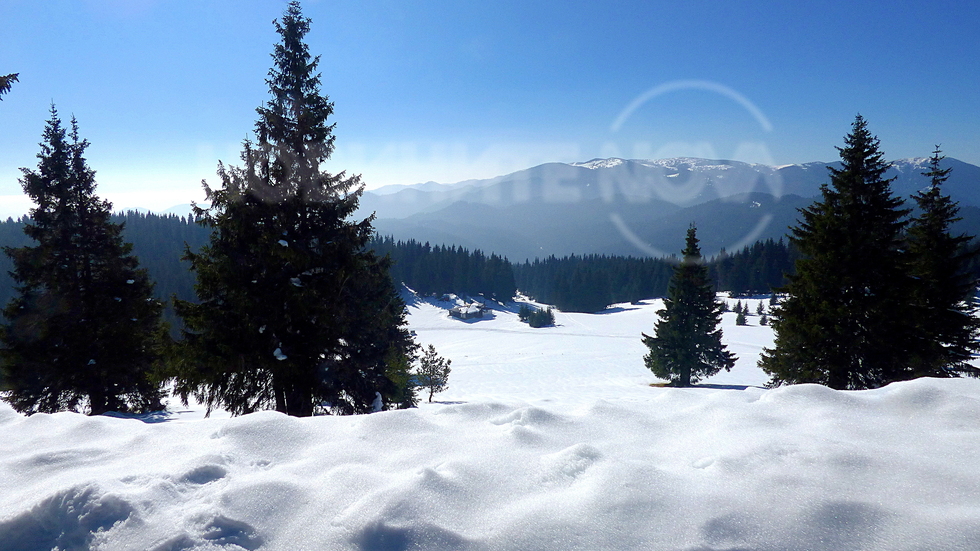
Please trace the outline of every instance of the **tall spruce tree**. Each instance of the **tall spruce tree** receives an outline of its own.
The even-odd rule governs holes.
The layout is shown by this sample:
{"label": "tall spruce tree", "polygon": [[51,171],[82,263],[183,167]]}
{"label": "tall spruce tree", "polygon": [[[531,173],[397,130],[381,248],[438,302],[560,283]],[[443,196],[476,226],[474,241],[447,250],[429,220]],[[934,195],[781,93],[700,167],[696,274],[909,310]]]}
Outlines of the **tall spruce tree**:
{"label": "tall spruce tree", "polygon": [[974,237],[967,235],[954,236],[950,233],[951,225],[960,220],[958,204],[941,191],[942,185],[948,178],[951,168],[940,168],[943,158],[938,145],[930,158],[929,171],[922,174],[930,178],[930,186],[913,196],[921,212],[913,219],[908,232],[908,247],[911,258],[911,273],[916,283],[913,298],[916,309],[914,321],[923,344],[914,357],[915,376],[953,376],[962,373],[980,377],[980,370],[968,363],[980,349],[977,338],[980,331],[975,294],[978,280],[969,271],[969,262],[977,254],[966,246]]}
{"label": "tall spruce tree", "polygon": [[176,366],[177,391],[184,399],[193,392],[210,407],[221,406],[238,415],[261,409],[274,409],[291,415],[308,416],[320,408],[337,413],[370,412],[378,391],[387,402],[412,403],[396,382],[409,380],[396,370],[409,370],[415,346],[405,326],[404,305],[388,275],[388,263],[364,248],[372,233],[371,218],[356,222],[348,220],[357,207],[363,188],[359,177],[323,172],[321,166],[334,150],[333,124],[326,123],[334,106],[320,90],[319,57],[311,57],[304,39],[311,26],[294,0],[275,27],[281,38],[273,53],[274,65],[267,80],[272,98],[258,109],[254,141],[245,141],[241,167],[219,167],[220,189],[205,188],[211,207],[198,211],[202,223],[214,230],[209,244],[198,253],[186,252],[198,279],[196,290],[201,304],[177,301],[174,306],[186,323],[185,348]]}
{"label": "tall spruce tree", "polygon": [[688,229],[682,261],[676,266],[669,286],[668,295],[664,300],[665,308],[659,311],[654,336],[643,335],[642,341],[651,351],[644,357],[645,365],[659,378],[668,380],[671,386],[687,387],[724,369],[729,371],[737,358],[721,343],[722,332],[719,326],[722,313],[721,304],[716,301],[712,283],[701,255],[694,225]]}
{"label": "tall spruce tree", "polygon": [[840,152],[842,168],[830,168],[831,186],[821,186],[822,199],[802,210],[798,226],[792,229],[791,243],[803,254],[787,286],[780,290],[788,295],[776,311],[771,323],[776,335],[774,349],[765,349],[759,362],[773,386],[789,383],[820,383],[836,389],[862,389],[878,387],[893,381],[910,378],[909,357],[922,344],[914,329],[909,297],[913,289],[902,240],[908,212],[901,199],[892,195],[890,180],[883,177],[889,166],[879,148],[879,140],[869,132],[866,121],[858,114]]}
{"label": "tall spruce tree", "polygon": [[75,119],[68,135],[52,105],[36,170],[23,169],[22,188],[37,206],[30,213],[32,221],[23,230],[37,245],[4,249],[16,266],[13,273],[19,294],[3,310],[7,322],[0,332],[0,362],[5,398],[17,410],[26,413],[84,410],[93,415],[111,411],[142,411],[160,408],[160,386],[150,381],[149,374],[159,353],[164,330],[161,321],[162,303],[152,298],[152,283],[131,252],[132,246],[121,239],[122,225],[109,222],[111,204],[96,197],[94,174],[83,156],[89,142],[80,139]]}

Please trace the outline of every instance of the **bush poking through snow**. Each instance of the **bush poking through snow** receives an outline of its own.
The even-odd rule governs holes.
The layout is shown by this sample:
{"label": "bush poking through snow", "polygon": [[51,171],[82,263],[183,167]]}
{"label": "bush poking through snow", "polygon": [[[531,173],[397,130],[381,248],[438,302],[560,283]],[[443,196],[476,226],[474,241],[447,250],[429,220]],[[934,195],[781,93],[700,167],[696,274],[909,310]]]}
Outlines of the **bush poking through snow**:
{"label": "bush poking through snow", "polygon": [[545,310],[540,310],[534,309],[526,305],[522,305],[519,311],[519,320],[530,325],[531,327],[536,328],[545,327],[554,325],[555,321],[553,311],[550,307]]}

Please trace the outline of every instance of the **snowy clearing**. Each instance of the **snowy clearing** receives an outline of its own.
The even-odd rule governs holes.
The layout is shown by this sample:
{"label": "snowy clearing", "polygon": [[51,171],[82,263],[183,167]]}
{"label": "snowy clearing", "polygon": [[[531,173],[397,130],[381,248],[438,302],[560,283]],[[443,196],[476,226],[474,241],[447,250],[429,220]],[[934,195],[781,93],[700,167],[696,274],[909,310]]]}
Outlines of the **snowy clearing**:
{"label": "snowy clearing", "polygon": [[809,384],[764,391],[765,376],[754,366],[760,350],[772,342],[771,331],[749,315],[749,327],[735,327],[735,314],[724,314],[725,341],[740,358],[735,368],[693,389],[658,388],[642,362],[641,331],[652,332],[659,301],[620,306],[595,315],[558,313],[556,327],[533,329],[517,321],[516,311],[494,310],[490,319],[462,321],[448,318],[447,306],[431,299],[410,304],[410,323],[422,344],[432,344],[453,363],[448,390],[417,409],[350,417],[291,418],[272,412],[203,420],[197,407],[139,420],[63,413],[25,418],[0,402],[0,550],[88,549],[176,551],[205,550],[591,550],[655,549],[697,551],[980,549],[980,381],[923,379],[872,391],[840,392]]}

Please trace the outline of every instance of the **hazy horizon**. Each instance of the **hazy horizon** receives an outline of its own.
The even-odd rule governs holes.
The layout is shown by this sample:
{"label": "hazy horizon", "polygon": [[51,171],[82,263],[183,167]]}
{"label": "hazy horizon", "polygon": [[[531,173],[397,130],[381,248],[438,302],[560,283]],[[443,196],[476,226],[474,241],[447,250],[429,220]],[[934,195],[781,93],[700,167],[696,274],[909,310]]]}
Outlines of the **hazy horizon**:
{"label": "hazy horizon", "polygon": [[[428,0],[408,6],[369,2],[307,0],[301,5],[312,22],[308,43],[312,54],[321,56],[322,91],[335,103],[337,149],[326,170],[361,174],[367,187],[491,178],[547,162],[578,162],[607,157],[637,158],[702,157],[780,165],[833,160],[856,113],[866,116],[888,159],[927,156],[938,143],[949,157],[980,165],[980,113],[974,108],[980,89],[980,73],[970,70],[980,53],[973,27],[980,7],[951,1],[887,10],[872,2],[771,5],[762,1],[706,7],[674,3],[551,2],[462,5]],[[6,31],[0,74],[20,73],[20,79],[0,103],[0,193],[6,210],[28,206],[18,183],[21,167],[32,168],[52,101],[65,120],[76,115],[102,195],[121,208],[162,209],[202,198],[201,179],[215,186],[217,161],[234,164],[256,118],[255,109],[267,98],[265,79],[276,34],[271,22],[285,11],[286,0],[217,1],[204,4],[182,0],[67,0],[38,6],[25,0],[9,0],[0,5]]]}

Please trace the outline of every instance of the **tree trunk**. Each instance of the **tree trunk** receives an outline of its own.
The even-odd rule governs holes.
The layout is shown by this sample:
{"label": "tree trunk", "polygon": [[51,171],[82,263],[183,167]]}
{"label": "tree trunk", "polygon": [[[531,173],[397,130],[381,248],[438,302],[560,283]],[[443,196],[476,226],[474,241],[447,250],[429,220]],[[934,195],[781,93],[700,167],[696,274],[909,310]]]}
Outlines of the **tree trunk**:
{"label": "tree trunk", "polygon": [[107,398],[104,392],[100,390],[95,390],[89,392],[90,410],[89,415],[100,415],[106,413],[108,410]]}
{"label": "tree trunk", "polygon": [[276,406],[276,411],[288,414],[284,389],[283,389],[280,378],[274,376],[273,385],[273,391],[275,396]]}

